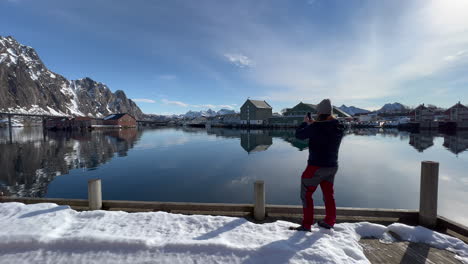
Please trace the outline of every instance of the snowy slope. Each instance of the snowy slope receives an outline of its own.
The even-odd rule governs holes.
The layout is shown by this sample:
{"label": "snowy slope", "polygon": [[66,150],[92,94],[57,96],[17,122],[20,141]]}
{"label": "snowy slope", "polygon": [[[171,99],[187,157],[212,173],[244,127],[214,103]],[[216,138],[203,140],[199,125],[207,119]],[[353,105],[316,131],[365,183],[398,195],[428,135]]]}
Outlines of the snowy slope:
{"label": "snowy slope", "polygon": [[132,213],[101,211],[77,212],[66,206],[58,206],[54,204],[44,204],[26,205],[19,203],[5,203],[0,205],[0,263],[183,263],[369,263],[358,242],[361,237],[377,237],[391,243],[391,237],[385,232],[391,230],[407,240],[426,243],[455,252],[459,258],[468,263],[468,245],[455,238],[440,234],[421,227],[411,227],[399,224],[395,224],[388,227],[371,223],[337,224],[334,231],[315,228],[309,233],[286,230],[292,223],[281,221],[263,224],[254,224],[242,218],[194,215],[190,216],[160,212],[144,213]]}

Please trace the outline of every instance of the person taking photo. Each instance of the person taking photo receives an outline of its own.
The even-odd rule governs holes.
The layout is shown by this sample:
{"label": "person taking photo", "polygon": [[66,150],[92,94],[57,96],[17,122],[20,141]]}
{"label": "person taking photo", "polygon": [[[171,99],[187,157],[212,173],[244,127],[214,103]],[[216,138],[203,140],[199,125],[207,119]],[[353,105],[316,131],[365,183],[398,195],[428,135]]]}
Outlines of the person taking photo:
{"label": "person taking photo", "polygon": [[317,107],[317,120],[313,120],[309,115],[304,116],[304,121],[296,131],[295,137],[302,140],[308,139],[309,153],[308,164],[301,178],[301,198],[303,206],[303,219],[300,227],[291,228],[298,231],[310,231],[311,227],[314,223],[314,205],[312,195],[320,185],[322,191],[325,204],[326,218],[318,222],[319,226],[330,230],[336,222],[336,208],[334,196],[334,182],[335,176],[338,170],[338,154],[344,131],[344,126],[339,123],[333,116],[333,109],[329,99],[324,99]]}

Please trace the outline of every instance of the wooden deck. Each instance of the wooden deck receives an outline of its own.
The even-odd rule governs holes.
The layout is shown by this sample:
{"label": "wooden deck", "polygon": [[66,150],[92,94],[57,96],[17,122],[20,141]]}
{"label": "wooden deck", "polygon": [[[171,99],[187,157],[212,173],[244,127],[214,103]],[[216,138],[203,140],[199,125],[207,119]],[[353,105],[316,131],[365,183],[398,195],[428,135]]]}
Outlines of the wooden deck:
{"label": "wooden deck", "polygon": [[360,243],[364,250],[364,253],[371,263],[405,264],[458,264],[463,263],[456,259],[454,253],[444,250],[437,249],[421,243],[401,242],[396,242],[389,244],[380,243],[378,239],[361,239]]}
{"label": "wooden deck", "polygon": [[[253,212],[255,206],[251,204],[221,204],[199,203],[157,202],[129,201],[117,201],[103,200],[101,209],[110,211],[145,212],[164,211],[173,213],[217,215],[241,217],[256,223],[264,223],[282,220],[300,224],[302,217],[302,206],[265,205],[266,218],[260,221],[255,219]],[[366,239],[359,240],[367,258],[373,263],[430,263],[454,263],[461,264],[459,260],[455,259],[455,255],[451,252],[430,247],[426,244],[406,242],[395,242],[391,244],[385,244],[376,239]],[[345,208],[337,208],[337,223],[348,222],[360,222],[364,221],[386,225],[398,222],[410,225],[418,225],[418,211],[414,210],[396,209]],[[68,205],[72,208],[80,211],[89,210],[89,201],[84,199],[30,198],[6,197],[0,195],[0,202],[21,202],[27,204],[47,202],[62,205]],[[434,230],[457,237],[468,244],[468,227],[452,221],[438,215],[436,229]],[[324,208],[317,206],[315,212],[315,219],[323,219]]]}

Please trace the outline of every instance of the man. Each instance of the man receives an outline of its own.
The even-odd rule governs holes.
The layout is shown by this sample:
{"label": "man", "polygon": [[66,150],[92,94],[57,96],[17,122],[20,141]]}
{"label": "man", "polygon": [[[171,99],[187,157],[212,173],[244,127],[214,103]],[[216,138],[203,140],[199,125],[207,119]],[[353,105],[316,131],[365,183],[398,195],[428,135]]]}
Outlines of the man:
{"label": "man", "polygon": [[332,106],[329,99],[324,99],[317,107],[318,116],[316,121],[309,119],[309,116],[304,117],[304,121],[296,131],[296,137],[299,139],[309,139],[309,154],[308,165],[302,175],[301,182],[301,197],[303,205],[303,218],[302,225],[292,229],[300,231],[310,231],[311,227],[314,223],[314,208],[312,195],[320,184],[322,191],[326,209],[326,215],[325,219],[318,222],[318,226],[328,229],[332,228],[336,221],[336,207],[334,197],[334,178],[338,168],[338,152],[344,132],[344,127],[332,116]]}

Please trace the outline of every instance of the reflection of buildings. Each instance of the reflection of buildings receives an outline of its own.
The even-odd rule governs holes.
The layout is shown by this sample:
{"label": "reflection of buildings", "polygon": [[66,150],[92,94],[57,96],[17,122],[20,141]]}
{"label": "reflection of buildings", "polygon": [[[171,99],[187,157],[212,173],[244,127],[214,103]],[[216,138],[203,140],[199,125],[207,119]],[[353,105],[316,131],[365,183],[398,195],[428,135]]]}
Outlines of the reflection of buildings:
{"label": "reflection of buildings", "polygon": [[[46,142],[39,136],[37,140],[29,141],[16,141],[12,144],[0,144],[0,168],[2,168],[2,173],[0,173],[0,189],[8,195],[32,197],[43,197],[46,193],[48,184],[57,176],[69,173],[71,169],[82,168],[93,169],[111,160],[116,152],[120,156],[126,155],[128,149],[132,148],[139,136],[139,132],[135,129],[128,129],[124,130],[108,130],[102,131],[98,130],[90,132],[86,131],[48,131]],[[38,129],[42,134],[42,128]]]}
{"label": "reflection of buildings", "polygon": [[215,128],[211,128],[205,131],[210,135],[215,135],[220,137],[229,138],[240,138],[241,142],[241,147],[249,153],[256,152],[264,151],[268,149],[273,143],[271,134],[274,131],[260,130],[243,130],[233,129]]}
{"label": "reflection of buildings", "polygon": [[427,149],[434,145],[434,139],[435,135],[428,132],[426,133],[422,132],[424,133],[411,134],[409,144],[414,147],[414,148],[420,152],[422,152]]}
{"label": "reflection of buildings", "polygon": [[261,130],[254,130],[250,131],[245,131],[241,133],[241,147],[249,153],[254,152],[258,152],[267,150],[272,144],[272,138],[268,133]]}
{"label": "reflection of buildings", "polygon": [[447,148],[450,151],[455,154],[458,154],[467,150],[468,150],[468,132],[466,131],[462,131],[464,132],[460,132],[455,135],[445,135],[444,137],[444,141],[443,146]]}
{"label": "reflection of buildings", "polygon": [[308,140],[300,140],[295,137],[295,130],[275,130],[271,132],[271,135],[275,137],[279,137],[283,139],[284,141],[288,142],[294,147],[300,150],[301,151],[305,149],[308,149]]}

